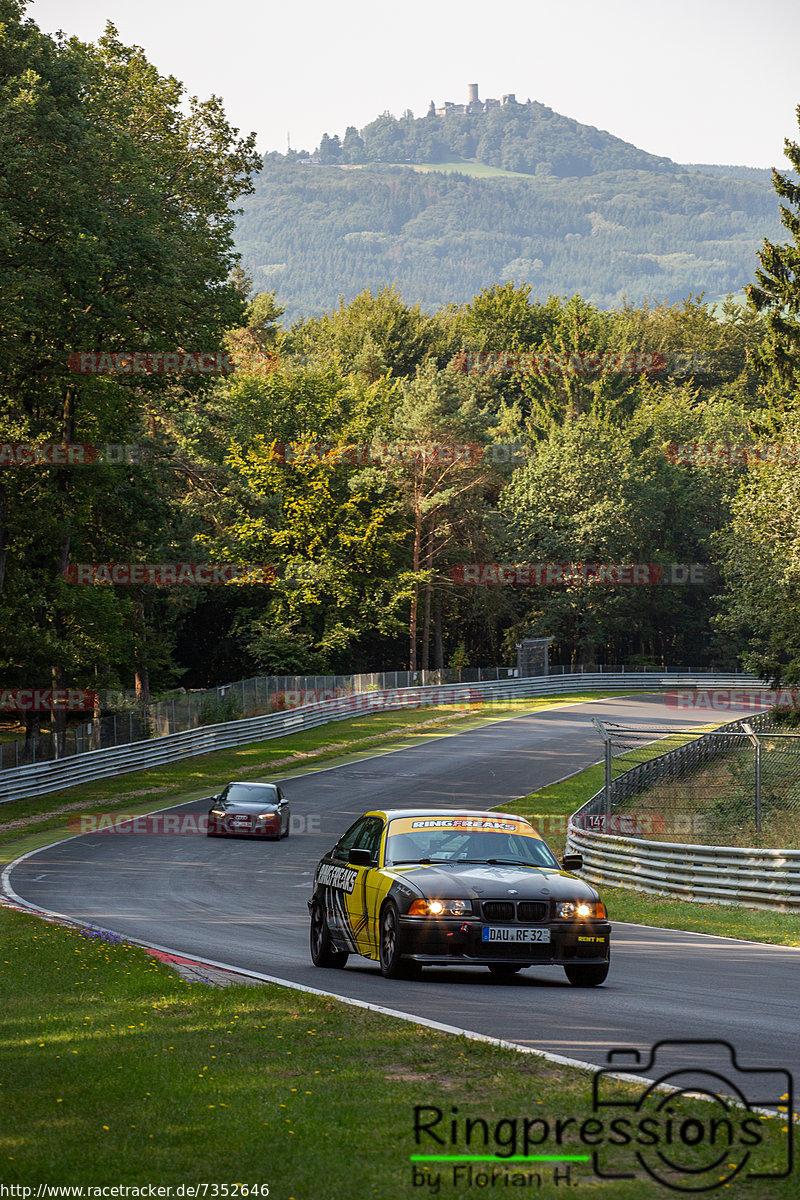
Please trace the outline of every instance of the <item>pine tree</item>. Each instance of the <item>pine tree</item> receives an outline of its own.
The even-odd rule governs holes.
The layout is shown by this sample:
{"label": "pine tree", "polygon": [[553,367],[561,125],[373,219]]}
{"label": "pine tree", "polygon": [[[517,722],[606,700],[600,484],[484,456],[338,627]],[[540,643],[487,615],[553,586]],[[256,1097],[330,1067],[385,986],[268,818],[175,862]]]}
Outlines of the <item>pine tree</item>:
{"label": "pine tree", "polygon": [[[765,315],[768,334],[765,344],[756,356],[756,364],[765,380],[772,399],[795,405],[795,398],[800,390],[800,186],[792,178],[773,170],[773,187],[780,200],[781,222],[791,235],[792,242],[777,245],[766,239],[758,256],[762,268],[756,271],[757,282],[748,289],[750,300],[756,311]],[[800,145],[785,138],[785,153],[794,171],[800,176]],[[796,115],[800,125],[800,105]]]}

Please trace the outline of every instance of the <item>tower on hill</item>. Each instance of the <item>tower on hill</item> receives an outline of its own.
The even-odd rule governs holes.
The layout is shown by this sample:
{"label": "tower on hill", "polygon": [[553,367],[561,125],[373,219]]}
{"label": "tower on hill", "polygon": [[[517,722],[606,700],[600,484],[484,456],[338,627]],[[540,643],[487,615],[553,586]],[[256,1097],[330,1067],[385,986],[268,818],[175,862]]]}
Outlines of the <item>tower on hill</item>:
{"label": "tower on hill", "polygon": [[502,101],[494,99],[479,100],[479,85],[471,82],[468,86],[468,96],[466,104],[456,104],[446,100],[443,106],[437,108],[432,99],[429,105],[427,115],[440,117],[487,112],[494,108],[516,102],[515,94],[511,93],[504,95]]}

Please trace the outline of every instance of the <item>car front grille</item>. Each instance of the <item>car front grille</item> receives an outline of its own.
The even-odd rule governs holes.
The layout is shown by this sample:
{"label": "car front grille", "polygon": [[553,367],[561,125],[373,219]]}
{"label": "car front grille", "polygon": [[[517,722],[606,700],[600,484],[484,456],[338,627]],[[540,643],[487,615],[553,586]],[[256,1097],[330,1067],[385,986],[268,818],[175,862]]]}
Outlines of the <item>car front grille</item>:
{"label": "car front grille", "polygon": [[548,903],[544,901],[521,901],[516,903],[509,901],[487,901],[482,903],[482,912],[484,920],[491,921],[517,921],[529,923],[541,922],[547,919],[548,911]]}

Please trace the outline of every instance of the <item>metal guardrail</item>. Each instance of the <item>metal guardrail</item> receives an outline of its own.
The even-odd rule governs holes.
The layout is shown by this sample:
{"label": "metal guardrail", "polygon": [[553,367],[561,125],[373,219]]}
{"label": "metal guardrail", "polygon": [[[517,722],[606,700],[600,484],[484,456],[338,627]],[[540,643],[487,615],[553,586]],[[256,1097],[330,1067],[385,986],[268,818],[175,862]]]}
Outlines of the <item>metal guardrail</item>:
{"label": "metal guardrail", "polygon": [[[106,691],[102,703],[107,715],[77,724],[71,722],[60,731],[38,725],[37,732],[29,731],[25,739],[0,740],[0,771],[47,762],[71,756],[192,730],[200,727],[287,710],[345,695],[376,690],[504,681],[521,675],[517,666],[446,668],[331,675],[283,676],[260,676],[243,679],[202,691],[177,692],[163,700],[137,705],[130,693]],[[628,671],[673,673],[679,670],[671,665],[630,667],[625,664],[591,664],[551,666],[547,672],[549,676],[594,673],[617,674]],[[679,671],[692,676],[693,667],[682,666]]]}
{"label": "metal guardrail", "polygon": [[548,676],[414,688],[386,689],[358,693],[281,712],[202,727],[143,742],[91,751],[59,760],[9,769],[0,774],[0,803],[43,794],[84,783],[253,742],[271,739],[361,714],[440,705],[476,703],[583,691],[588,688],[650,690],[678,685],[727,687],[764,686],[755,677],[738,674],[636,672],[600,673]]}
{"label": "metal guardrail", "polygon": [[[581,826],[581,821],[606,810],[605,787],[572,814],[568,821],[566,851],[581,854],[584,860],[583,875],[592,883],[626,887],[654,894],[666,894],[692,900],[783,911],[800,910],[800,850],[658,842],[653,840],[607,833]],[[637,766],[612,782],[614,800],[624,799],[672,772],[676,763],[686,760],[693,766],[701,765],[743,737],[743,731],[736,736],[733,732],[748,722],[753,726],[764,722],[765,715],[721,726],[720,735],[706,735]]]}
{"label": "metal guardrail", "polygon": [[628,887],[647,892],[731,905],[743,904],[758,908],[794,911],[800,908],[800,850],[778,850],[665,843],[598,833],[568,825],[568,850],[584,855],[583,876],[595,883]]}

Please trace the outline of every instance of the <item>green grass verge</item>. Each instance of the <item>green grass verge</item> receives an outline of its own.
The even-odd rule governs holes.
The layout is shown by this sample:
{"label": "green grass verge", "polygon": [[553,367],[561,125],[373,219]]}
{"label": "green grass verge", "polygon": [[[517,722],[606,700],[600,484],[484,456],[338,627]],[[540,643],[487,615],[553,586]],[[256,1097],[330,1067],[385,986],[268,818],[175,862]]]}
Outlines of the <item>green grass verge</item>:
{"label": "green grass verge", "polygon": [[[579,1137],[581,1122],[593,1119],[590,1074],[273,985],[220,988],[186,982],[138,948],[96,940],[6,908],[0,910],[0,953],[4,998],[0,1019],[0,1178],[6,1185],[148,1185],[212,1184],[268,1187],[270,1200],[357,1200],[435,1194],[428,1182],[414,1188],[411,1154],[522,1153],[523,1121],[532,1120],[529,1153],[585,1156],[593,1152]],[[636,1174],[631,1182],[600,1183],[587,1162],[570,1163],[571,1186],[619,1200],[637,1200],[656,1193],[628,1147],[603,1151],[604,1163]],[[785,1153],[786,1119],[753,1118],[761,1168],[776,1172]],[[512,1163],[508,1176],[540,1176],[542,1186],[528,1184],[526,1194],[551,1197],[565,1194],[565,1164]],[[442,1110],[441,1132],[458,1116],[455,1145],[414,1141],[414,1106]],[[670,1102],[674,1122],[692,1117],[706,1125],[719,1110],[698,1100]],[[464,1186],[452,1186],[453,1164],[432,1164],[429,1178],[441,1173],[440,1197],[464,1195]],[[763,1180],[732,1184],[726,1194],[758,1200],[765,1195]],[[463,1134],[465,1117],[484,1119],[490,1135],[487,1148],[478,1134],[468,1145]],[[768,1181],[769,1197],[782,1200],[797,1196],[797,1179]],[[643,1089],[617,1083],[614,1090],[633,1105]],[[320,986],[336,985],[336,972],[320,972]],[[560,1144],[554,1138],[558,1119],[564,1122]],[[491,1192],[507,1194],[502,1180]],[[696,1151],[681,1163],[691,1167]]]}
{"label": "green grass verge", "polygon": [[137,815],[212,794],[231,779],[279,778],[381,752],[414,746],[426,739],[558,705],[626,694],[619,691],[599,691],[535,699],[519,699],[456,710],[449,706],[366,715],[324,725],[316,729],[249,744],[50,793],[45,796],[13,801],[0,805],[0,862],[5,862],[65,835],[70,816],[82,812],[97,811]]}
{"label": "green grass verge", "polygon": [[[680,900],[628,889],[598,885],[612,920],[704,933],[787,946],[800,946],[800,914],[772,912],[738,906]],[[567,818],[604,785],[604,765],[598,764],[563,781],[533,793],[518,801],[501,807],[529,817],[559,856],[563,853]]]}

